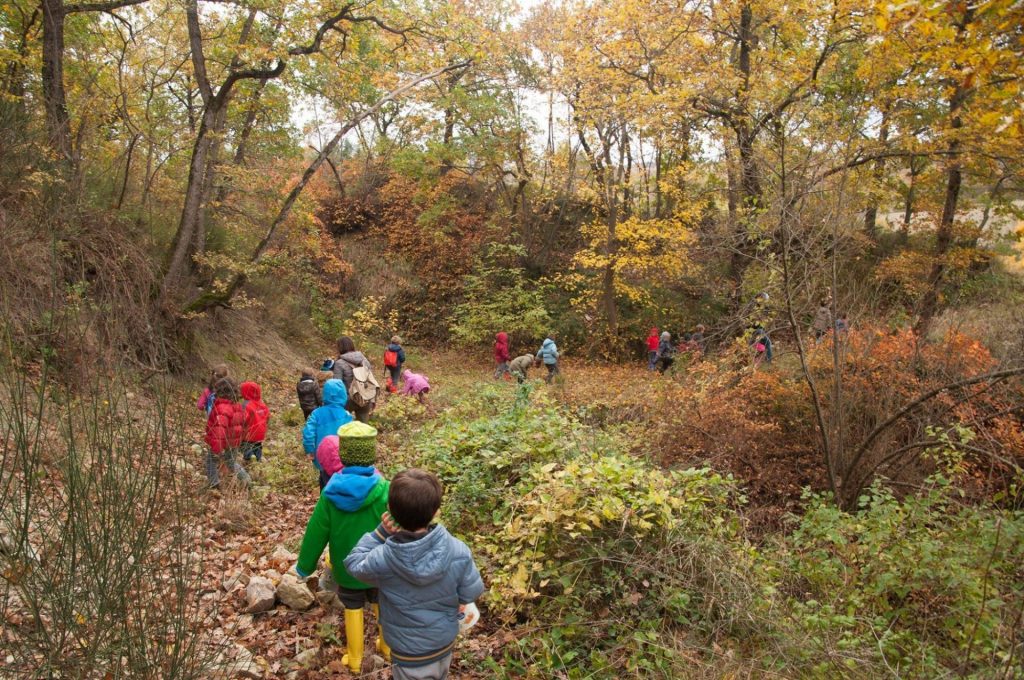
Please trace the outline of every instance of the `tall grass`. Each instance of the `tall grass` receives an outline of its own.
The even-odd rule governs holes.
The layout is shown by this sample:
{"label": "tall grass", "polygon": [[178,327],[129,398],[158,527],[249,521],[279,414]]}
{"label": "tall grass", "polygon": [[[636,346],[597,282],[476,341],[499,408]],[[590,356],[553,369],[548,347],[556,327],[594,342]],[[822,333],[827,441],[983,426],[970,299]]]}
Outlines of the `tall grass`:
{"label": "tall grass", "polygon": [[182,429],[171,413],[165,388],[150,382],[145,399],[133,394],[125,384],[97,370],[91,382],[74,393],[55,382],[46,362],[21,360],[7,350],[0,358],[0,615],[5,623],[0,639],[0,676],[34,678],[210,678],[216,649],[205,642],[198,598],[202,556],[195,550],[198,513],[192,498],[194,493],[176,471],[175,458],[183,450]]}

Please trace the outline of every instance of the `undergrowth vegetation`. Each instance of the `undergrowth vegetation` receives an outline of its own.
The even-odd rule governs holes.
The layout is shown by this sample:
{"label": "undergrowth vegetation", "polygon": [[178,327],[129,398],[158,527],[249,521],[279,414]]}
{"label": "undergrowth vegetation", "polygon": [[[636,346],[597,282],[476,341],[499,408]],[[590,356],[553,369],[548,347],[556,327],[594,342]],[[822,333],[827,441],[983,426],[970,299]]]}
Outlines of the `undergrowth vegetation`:
{"label": "undergrowth vegetation", "polygon": [[883,676],[926,677],[956,673],[1010,678],[1024,669],[1020,660],[1024,515],[987,504],[966,504],[953,481],[967,470],[953,443],[935,453],[943,463],[923,495],[900,499],[880,485],[869,488],[852,514],[839,510],[827,495],[805,495],[806,515],[787,519],[788,530],[755,540],[749,532],[742,483],[708,469],[665,470],[634,454],[626,427],[595,429],[557,403],[549,390],[490,385],[452,405],[444,419],[424,426],[392,456],[392,467],[416,464],[438,472],[446,486],[442,521],[472,547],[489,584],[485,615],[490,625],[512,632],[503,657],[489,661],[488,671],[510,677],[691,677],[733,672],[778,673],[785,677]]}

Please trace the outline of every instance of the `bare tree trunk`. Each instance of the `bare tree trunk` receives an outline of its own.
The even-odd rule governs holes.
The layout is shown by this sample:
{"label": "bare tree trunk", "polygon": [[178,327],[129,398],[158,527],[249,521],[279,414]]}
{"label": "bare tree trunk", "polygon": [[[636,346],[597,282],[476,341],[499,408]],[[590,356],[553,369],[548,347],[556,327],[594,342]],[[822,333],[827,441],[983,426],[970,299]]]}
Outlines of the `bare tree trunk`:
{"label": "bare tree trunk", "polygon": [[43,19],[41,83],[46,117],[46,125],[50,146],[60,160],[71,167],[73,163],[71,130],[65,91],[63,66],[64,44],[64,28],[66,13],[63,0],[41,0]]}
{"label": "bare tree trunk", "polygon": [[[886,164],[884,158],[880,158],[875,163],[872,175],[873,184],[869,204],[865,211],[865,232],[872,241],[877,241],[878,234],[877,227],[878,199],[875,188],[884,178]],[[880,146],[884,146],[887,142],[889,134],[889,117],[888,108],[883,109],[879,135]]]}
{"label": "bare tree trunk", "polygon": [[901,232],[901,241],[905,245],[909,239],[910,227],[914,211],[914,206],[916,186],[916,178],[920,171],[919,167],[916,163],[916,156],[911,156],[909,164],[909,178],[907,191],[905,199],[903,220]]}
{"label": "bare tree trunk", "polygon": [[[761,189],[754,148],[757,131],[746,118],[734,118],[731,122],[736,138],[740,169],[739,185],[741,189],[740,218],[734,225],[736,229],[736,238],[730,262],[730,270],[734,281],[740,281],[750,255],[750,240],[749,229],[761,202]],[[753,10],[751,4],[744,2],[740,12],[740,21],[738,29],[738,52],[737,65],[741,78],[740,86],[736,94],[738,102],[746,102],[751,73],[751,55],[756,37],[753,24]]]}
{"label": "bare tree trunk", "polygon": [[80,12],[110,11],[127,6],[141,4],[147,0],[118,0],[81,4],[65,4],[63,0],[40,0],[43,18],[41,81],[47,131],[50,145],[57,157],[77,175],[77,162],[72,141],[70,118],[67,106],[64,78],[64,37],[65,21],[68,15]]}
{"label": "bare tree trunk", "polygon": [[125,198],[130,177],[130,174],[134,151],[141,135],[136,133],[131,139],[127,148],[124,175],[119,195],[115,204],[115,209],[119,210],[122,206],[123,202]]}
{"label": "bare tree trunk", "polygon": [[[953,241],[953,228],[962,180],[962,162],[960,157],[961,145],[959,134],[962,124],[960,113],[969,93],[966,76],[958,81],[949,103],[950,125],[953,132],[947,148],[946,187],[942,212],[936,234],[935,260],[928,281],[928,288],[922,301],[920,315],[914,329],[919,336],[925,336],[934,317],[938,312],[940,296],[946,268],[946,259]],[[961,45],[968,26],[972,21],[974,9],[967,5],[958,28],[956,43]]]}

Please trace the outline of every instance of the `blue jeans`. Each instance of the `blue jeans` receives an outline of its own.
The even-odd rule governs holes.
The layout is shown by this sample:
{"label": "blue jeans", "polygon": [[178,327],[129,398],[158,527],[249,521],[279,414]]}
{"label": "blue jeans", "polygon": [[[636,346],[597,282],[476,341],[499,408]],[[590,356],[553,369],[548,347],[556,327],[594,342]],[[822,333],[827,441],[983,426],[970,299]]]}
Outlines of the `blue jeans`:
{"label": "blue jeans", "polygon": [[653,372],[656,368],[657,364],[658,355],[657,351],[648,351],[648,370]]}
{"label": "blue jeans", "polygon": [[218,487],[220,482],[219,473],[219,465],[222,461],[228,469],[233,472],[236,477],[244,486],[248,487],[251,483],[251,479],[248,473],[235,458],[236,453],[235,449],[229,449],[220,454],[213,453],[212,450],[208,450],[205,464],[208,481],[211,487]]}

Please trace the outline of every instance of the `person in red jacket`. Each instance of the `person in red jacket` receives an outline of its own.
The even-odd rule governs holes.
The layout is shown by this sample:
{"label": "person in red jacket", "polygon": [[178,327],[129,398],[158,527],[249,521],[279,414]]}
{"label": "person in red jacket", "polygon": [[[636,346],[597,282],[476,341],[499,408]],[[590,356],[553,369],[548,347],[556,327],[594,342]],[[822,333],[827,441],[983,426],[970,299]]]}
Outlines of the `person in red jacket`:
{"label": "person in red jacket", "polygon": [[235,383],[229,378],[221,378],[214,385],[215,400],[208,416],[205,440],[209,448],[206,460],[206,470],[210,487],[215,488],[219,487],[219,465],[222,461],[246,487],[252,482],[247,472],[234,457],[242,443],[245,425],[245,414],[237,399],[238,392]]}
{"label": "person in red jacket", "polygon": [[658,359],[658,351],[660,339],[659,333],[657,328],[651,328],[649,335],[647,338],[646,342],[648,353],[648,371],[654,371],[656,367]]}
{"label": "person in red jacket", "polygon": [[496,334],[496,341],[494,347],[494,357],[496,364],[496,370],[494,376],[495,379],[499,379],[504,376],[511,376],[509,365],[510,358],[508,336],[507,332],[500,332]]}
{"label": "person in red jacket", "polygon": [[243,460],[248,463],[254,456],[257,462],[262,461],[262,445],[266,435],[267,425],[270,415],[269,407],[261,400],[261,388],[258,383],[246,381],[240,385],[241,396],[243,400],[244,422],[245,427],[242,445]]}

